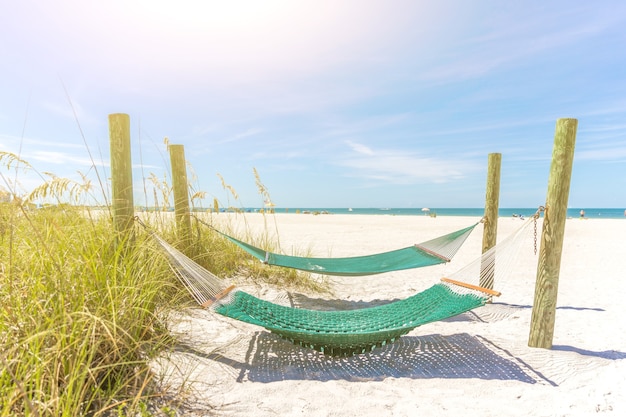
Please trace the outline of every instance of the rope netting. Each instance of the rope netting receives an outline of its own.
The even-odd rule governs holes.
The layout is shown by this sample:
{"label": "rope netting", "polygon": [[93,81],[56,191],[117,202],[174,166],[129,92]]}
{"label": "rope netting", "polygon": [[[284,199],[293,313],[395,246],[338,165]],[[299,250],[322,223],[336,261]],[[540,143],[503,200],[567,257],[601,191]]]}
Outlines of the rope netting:
{"label": "rope netting", "polygon": [[488,289],[493,289],[496,282],[505,282],[513,269],[515,263],[518,259],[523,245],[528,242],[528,238],[533,226],[536,234],[536,223],[539,216],[539,210],[535,215],[526,219],[519,228],[478,257],[447,277],[452,280]]}
{"label": "rope netting", "polygon": [[232,287],[223,280],[195,262],[155,233],[151,232],[152,237],[156,240],[167,256],[172,270],[177,277],[190,293],[193,298],[199,305],[207,307],[214,301],[224,297]]}
{"label": "rope netting", "polygon": [[295,344],[320,351],[325,354],[336,356],[348,356],[367,352],[390,343],[418,326],[454,316],[485,304],[488,297],[481,293],[459,292],[446,283],[439,283],[406,299],[364,309],[335,311],[302,309],[283,306],[259,299],[242,291],[236,291],[228,302],[215,304],[215,312],[237,320],[263,327]]}
{"label": "rope netting", "polygon": [[235,290],[224,281],[196,263],[156,234],[151,233],[167,255],[173,271],[188,290],[197,303],[227,317],[263,327],[296,344],[315,349],[327,354],[344,356],[362,353],[394,341],[418,326],[451,317],[483,305],[497,292],[484,290],[478,287],[492,288],[495,280],[500,279],[510,270],[530,225],[535,222],[538,214],[528,220],[515,232],[463,268],[426,290],[405,299],[374,307],[342,311],[327,311],[292,308],[265,301],[239,290]]}
{"label": "rope netting", "polygon": [[452,259],[477,225],[477,223],[470,226],[419,244],[386,252],[354,257],[301,257],[270,252],[255,246],[224,233],[196,217],[198,221],[221,235],[262,262],[271,265],[301,270],[317,274],[343,276],[363,276],[436,265],[448,262]]}

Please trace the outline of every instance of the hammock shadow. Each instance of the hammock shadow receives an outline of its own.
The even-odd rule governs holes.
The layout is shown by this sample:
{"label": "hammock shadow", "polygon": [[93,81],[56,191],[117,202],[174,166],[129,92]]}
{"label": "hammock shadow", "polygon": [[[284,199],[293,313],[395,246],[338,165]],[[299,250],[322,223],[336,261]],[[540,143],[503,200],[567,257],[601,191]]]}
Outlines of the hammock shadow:
{"label": "hammock shadow", "polygon": [[326,356],[316,351],[298,347],[269,332],[256,332],[250,343],[245,362],[239,362],[229,358],[224,354],[211,354],[208,358],[228,365],[239,370],[238,382],[248,381],[265,383],[288,380],[308,380],[325,381],[336,380],[359,381],[379,381],[389,378],[404,378],[421,379],[444,378],[457,379],[476,378],[490,380],[513,380],[531,384],[539,383],[557,386],[549,380],[519,359],[486,339],[464,333],[445,336],[436,334],[412,337],[405,336],[394,343],[367,354],[339,358]]}

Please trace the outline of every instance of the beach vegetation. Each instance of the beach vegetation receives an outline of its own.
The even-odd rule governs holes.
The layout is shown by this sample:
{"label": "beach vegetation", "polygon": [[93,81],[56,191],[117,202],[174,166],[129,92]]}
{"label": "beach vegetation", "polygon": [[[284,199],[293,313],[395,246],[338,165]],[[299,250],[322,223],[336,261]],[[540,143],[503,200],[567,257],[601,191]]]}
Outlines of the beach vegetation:
{"label": "beach vegetation", "polygon": [[[160,255],[149,234],[138,226],[125,236],[115,231],[110,208],[95,201],[93,184],[84,176],[78,182],[43,173],[44,183],[29,193],[18,196],[13,183],[4,174],[5,191],[12,195],[0,201],[0,400],[0,416],[53,416],[174,415],[181,397],[165,390],[150,365],[154,358],[177,343],[168,330],[169,316],[189,306],[190,300],[185,289],[176,281],[164,256]],[[220,276],[257,280],[283,286],[316,288],[309,276],[289,270],[281,270],[251,261],[249,257],[210,229],[197,226],[193,235],[195,260]],[[176,229],[171,213],[161,211],[151,214],[146,224],[176,245]],[[164,208],[172,193],[166,181],[152,176],[155,185],[153,191]],[[18,162],[22,168],[31,166],[12,154],[0,153],[0,168],[13,169]],[[269,234],[263,237],[249,236],[257,242],[261,239],[270,248],[275,244],[268,240]],[[202,197],[202,193],[193,192],[194,199]]]}
{"label": "beach vegetation", "polygon": [[152,357],[173,342],[167,331],[164,320],[168,307],[180,303],[181,293],[172,280],[165,264],[144,248],[146,238],[138,234],[131,241],[120,241],[113,230],[110,218],[102,213],[85,214],[85,209],[63,204],[29,211],[21,203],[2,203],[0,250],[0,390],[1,416],[64,416],[103,415],[108,410],[122,410],[131,413],[153,403],[159,392],[148,364]]}

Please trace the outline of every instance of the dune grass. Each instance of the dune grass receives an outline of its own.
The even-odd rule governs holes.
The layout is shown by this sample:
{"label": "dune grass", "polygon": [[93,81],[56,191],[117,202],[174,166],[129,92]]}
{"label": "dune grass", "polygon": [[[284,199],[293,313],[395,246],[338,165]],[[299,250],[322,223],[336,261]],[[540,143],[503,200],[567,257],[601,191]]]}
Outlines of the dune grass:
{"label": "dune grass", "polygon": [[123,241],[116,235],[107,216],[86,217],[75,208],[53,208],[26,212],[11,204],[2,204],[2,234],[0,242],[0,342],[2,370],[0,374],[0,415],[71,416],[100,415],[107,410],[123,410],[131,413],[144,407],[157,392],[148,363],[151,357],[173,343],[164,325],[165,307],[175,303],[181,292],[174,286],[167,268],[162,262],[154,262],[154,255],[144,248],[141,236],[135,236],[133,242]]}
{"label": "dune grass", "polygon": [[[177,414],[178,399],[175,394],[162,392],[157,379],[150,366],[151,359],[177,343],[167,331],[168,314],[189,306],[191,299],[172,273],[165,257],[161,256],[148,234],[138,227],[125,237],[116,234],[110,212],[107,208],[94,209],[79,203],[76,197],[89,187],[52,176],[49,181],[25,199],[14,196],[11,202],[0,202],[0,416],[165,416]],[[195,260],[223,278],[236,276],[291,287],[322,288],[307,275],[291,270],[264,266],[208,228],[196,227],[193,238]],[[172,219],[162,212],[156,222],[160,234],[172,243],[176,243],[176,228]],[[31,201],[33,197],[46,197],[59,203],[36,209]],[[274,250],[273,243],[263,236],[264,246]]]}

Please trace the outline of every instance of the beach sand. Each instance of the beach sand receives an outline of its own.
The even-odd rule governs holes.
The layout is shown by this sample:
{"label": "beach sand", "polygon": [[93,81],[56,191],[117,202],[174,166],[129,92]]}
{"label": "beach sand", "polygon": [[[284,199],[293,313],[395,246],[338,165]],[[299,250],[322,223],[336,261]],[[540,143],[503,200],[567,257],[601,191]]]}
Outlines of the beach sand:
{"label": "beach sand", "polygon": [[[173,319],[171,329],[182,341],[175,350],[154,361],[154,367],[165,386],[173,392],[182,392],[189,408],[187,415],[262,416],[557,416],[626,415],[626,280],[622,279],[626,270],[626,220],[567,219],[561,265],[553,349],[528,348],[538,257],[533,250],[533,232],[527,236],[509,276],[494,286],[503,294],[492,303],[454,318],[418,327],[395,343],[366,354],[345,358],[331,358],[311,350],[297,347],[257,327],[231,320],[204,310],[192,309]],[[370,254],[412,245],[472,224],[478,218],[413,216],[276,214],[267,217],[254,213],[244,215],[213,215],[214,221],[248,229],[254,234],[267,230],[280,238],[282,251],[334,257]],[[480,255],[483,228],[479,225],[450,264],[364,277],[326,277],[333,294],[323,296],[352,307],[374,305],[376,301],[404,298],[428,287]],[[263,299],[305,307],[323,305],[320,295],[260,285],[248,285],[243,289]],[[499,218],[498,229],[499,240],[521,227],[521,219]],[[539,221],[537,241],[540,246],[541,225]]]}

